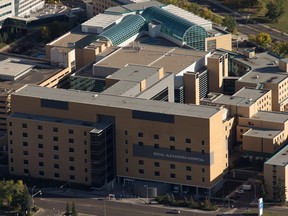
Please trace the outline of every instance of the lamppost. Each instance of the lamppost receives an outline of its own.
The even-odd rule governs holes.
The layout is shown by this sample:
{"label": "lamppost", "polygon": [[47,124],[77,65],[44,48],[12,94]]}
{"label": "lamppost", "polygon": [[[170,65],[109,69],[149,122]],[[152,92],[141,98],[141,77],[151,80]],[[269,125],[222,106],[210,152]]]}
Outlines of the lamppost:
{"label": "lamppost", "polygon": [[149,189],[148,185],[144,185],[144,186],[146,189],[146,193],[147,205],[149,202]]}
{"label": "lamppost", "polygon": [[[34,206],[34,196],[36,196],[38,194],[42,195],[42,191],[41,190],[37,191],[34,195],[32,191],[32,196],[31,194],[33,204]],[[33,187],[33,189],[34,189],[34,188]]]}

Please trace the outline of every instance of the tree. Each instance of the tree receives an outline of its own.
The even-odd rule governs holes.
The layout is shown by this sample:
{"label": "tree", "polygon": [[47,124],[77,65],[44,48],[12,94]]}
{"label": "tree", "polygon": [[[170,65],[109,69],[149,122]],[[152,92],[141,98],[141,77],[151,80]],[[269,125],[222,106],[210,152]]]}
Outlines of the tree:
{"label": "tree", "polygon": [[288,43],[286,42],[278,42],[276,43],[272,43],[272,47],[271,48],[272,52],[273,52],[278,55],[284,58],[286,57],[287,59],[288,55]]}
{"label": "tree", "polygon": [[72,204],[72,208],[71,211],[72,211],[71,215],[74,216],[78,216],[78,215],[74,201]]}
{"label": "tree", "polygon": [[226,26],[227,27],[227,31],[232,32],[230,33],[236,34],[237,32],[237,24],[235,18],[228,15],[227,14],[223,20],[223,26]]}
{"label": "tree", "polygon": [[66,206],[66,211],[64,215],[69,216],[71,212],[71,208],[69,203],[67,201]]}
{"label": "tree", "polygon": [[286,202],[286,188],[284,184],[283,185],[283,180],[279,178],[276,186],[276,196],[281,205],[284,205]]}
{"label": "tree", "polygon": [[260,32],[256,37],[256,43],[260,45],[260,46],[264,46],[264,47],[271,43],[272,41],[270,35],[266,33],[262,32]]}
{"label": "tree", "polygon": [[50,31],[48,27],[46,26],[42,26],[41,29],[41,37],[46,40],[48,40],[50,37]]}
{"label": "tree", "polygon": [[265,15],[268,18],[272,21],[274,22],[278,22],[280,18],[285,12],[284,1],[286,0],[271,0],[266,4],[267,11]]}

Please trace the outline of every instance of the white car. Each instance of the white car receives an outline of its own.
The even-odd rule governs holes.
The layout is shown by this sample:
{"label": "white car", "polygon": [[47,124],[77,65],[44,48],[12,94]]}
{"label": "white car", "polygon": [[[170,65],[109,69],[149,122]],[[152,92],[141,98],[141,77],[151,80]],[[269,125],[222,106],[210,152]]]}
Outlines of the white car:
{"label": "white car", "polygon": [[240,194],[244,194],[245,193],[244,190],[237,190],[236,193]]}

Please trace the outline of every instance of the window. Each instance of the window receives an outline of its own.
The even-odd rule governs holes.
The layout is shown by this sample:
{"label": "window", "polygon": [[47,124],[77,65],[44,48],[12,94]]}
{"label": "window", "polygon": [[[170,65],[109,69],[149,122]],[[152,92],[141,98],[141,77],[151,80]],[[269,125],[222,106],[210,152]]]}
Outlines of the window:
{"label": "window", "polygon": [[10,168],[11,172],[14,172],[14,168],[12,167]]}
{"label": "window", "polygon": [[53,146],[53,150],[59,151],[57,150],[59,150],[59,146]]}
{"label": "window", "polygon": [[186,148],[186,152],[191,152],[191,148]]}
{"label": "window", "polygon": [[204,145],[205,144],[203,139],[202,141],[202,145]]}
{"label": "window", "polygon": [[186,143],[190,143],[189,144],[191,143],[191,139],[190,138],[186,138]]}
{"label": "window", "polygon": [[69,148],[69,152],[74,153],[74,148]]}
{"label": "window", "polygon": [[125,162],[128,163],[128,158],[125,158]]}
{"label": "window", "polygon": [[23,162],[24,164],[28,164],[28,160],[24,160]]}
{"label": "window", "polygon": [[139,160],[138,164],[139,162],[139,165],[144,165],[144,161],[143,160]]}
{"label": "window", "polygon": [[191,166],[186,166],[186,171],[191,171],[191,169],[192,171]]}
{"label": "window", "polygon": [[43,144],[38,144],[38,148],[42,149],[43,148]]}
{"label": "window", "polygon": [[85,167],[85,173],[89,172],[88,171],[87,167],[86,169]]}
{"label": "window", "polygon": [[190,175],[186,175],[186,180],[192,180],[191,176]]}
{"label": "window", "polygon": [[23,144],[23,146],[28,146],[28,142],[24,141]]}
{"label": "window", "polygon": [[10,153],[13,154],[13,149],[10,149]]}
{"label": "window", "polygon": [[39,162],[38,165],[42,167],[44,166],[44,162]]}
{"label": "window", "polygon": [[[24,133],[22,133],[23,138],[24,137],[28,137],[28,135],[25,131]],[[12,131],[10,131],[10,135],[12,135]]]}
{"label": "window", "polygon": [[125,144],[128,144],[128,140],[125,140]]}
{"label": "window", "polygon": [[174,136],[170,136],[170,141],[174,141],[173,142],[175,141],[175,137]]}
{"label": "window", "polygon": [[74,134],[74,131],[71,129],[69,129],[68,132],[70,134]]}
{"label": "window", "polygon": [[58,137],[53,137],[53,141],[58,141]]}
{"label": "window", "polygon": [[38,153],[38,157],[43,158],[44,156],[44,154],[42,153]]}
{"label": "window", "polygon": [[83,161],[86,163],[89,161],[86,159]]}
{"label": "window", "polygon": [[54,164],[54,168],[57,169],[59,169],[59,164]]}
{"label": "window", "polygon": [[170,164],[170,169],[175,169],[176,165],[175,167],[175,164]]}
{"label": "window", "polygon": [[160,172],[159,171],[155,171],[154,174],[156,176],[160,176]]}
{"label": "window", "polygon": [[70,138],[68,142],[70,143],[74,143],[74,139]]}
{"label": "window", "polygon": [[28,169],[24,169],[24,173],[27,174],[29,174],[29,170]]}
{"label": "window", "polygon": [[75,167],[73,166],[69,166],[69,170],[72,171],[76,170],[75,169]]}
{"label": "window", "polygon": [[128,154],[128,149],[125,149],[125,153]]}
{"label": "window", "polygon": [[87,154],[87,150],[85,148],[84,153],[85,154]]}
{"label": "window", "polygon": [[205,168],[202,168],[202,173],[205,173]]}
{"label": "window", "polygon": [[42,176],[44,176],[44,171],[39,171],[39,175]]}
{"label": "window", "polygon": [[10,162],[13,163],[13,158],[10,158]]}
{"label": "window", "polygon": [[125,135],[128,135],[128,131],[126,129],[124,132]]}
{"label": "window", "polygon": [[[12,131],[9,131],[9,134],[12,135],[13,135]],[[24,134],[23,132],[23,136],[24,138]],[[27,133],[26,132],[26,134],[27,134]]]}
{"label": "window", "polygon": [[73,159],[75,158],[70,156],[69,159],[70,162],[74,162],[75,159]]}
{"label": "window", "polygon": [[158,139],[157,140],[159,139],[159,135],[158,134],[154,134],[154,139]]}
{"label": "window", "polygon": [[25,123],[23,123],[22,126],[22,128],[27,128],[27,124]]}
{"label": "window", "polygon": [[170,146],[170,150],[175,150],[175,146]]}
{"label": "window", "polygon": [[57,160],[59,159],[59,155],[54,155],[54,159]]}
{"label": "window", "polygon": [[160,163],[158,162],[154,162],[154,166],[156,167],[160,167]]}
{"label": "window", "polygon": [[12,126],[12,122],[9,122],[9,126]]}
{"label": "window", "polygon": [[85,130],[84,132],[84,136],[87,136],[87,132]]}
{"label": "window", "polygon": [[58,132],[58,128],[54,127],[53,128],[53,132]]}
{"label": "window", "polygon": [[170,173],[170,178],[176,178],[176,174],[174,173]]}
{"label": "window", "polygon": [[154,148],[158,149],[159,148],[159,144],[154,144]]}
{"label": "window", "polygon": [[139,169],[139,174],[144,174],[144,170],[143,169]]}
{"label": "window", "polygon": [[37,129],[38,127],[38,130],[43,130],[43,126],[42,125],[38,125]]}
{"label": "window", "polygon": [[60,177],[59,173],[54,173],[54,177],[57,178],[59,178]]}
{"label": "window", "polygon": [[13,140],[10,140],[10,144],[13,144]]}
{"label": "window", "polygon": [[138,132],[138,137],[143,137],[143,133],[142,132]]}
{"label": "window", "polygon": [[70,180],[75,180],[75,176],[74,175],[70,175]]}
{"label": "window", "polygon": [[143,142],[138,142],[139,147],[140,146],[143,146],[144,145]]}
{"label": "window", "polygon": [[42,139],[41,140],[43,139],[43,135],[42,134],[38,134],[38,139]]}
{"label": "window", "polygon": [[128,172],[128,167],[127,168],[126,166],[125,171]]}
{"label": "window", "polygon": [[202,178],[202,182],[205,182],[205,178],[203,176]]}
{"label": "window", "polygon": [[205,152],[206,151],[202,150],[202,154],[205,154]]}
{"label": "window", "polygon": [[28,155],[28,151],[23,151],[23,155]]}

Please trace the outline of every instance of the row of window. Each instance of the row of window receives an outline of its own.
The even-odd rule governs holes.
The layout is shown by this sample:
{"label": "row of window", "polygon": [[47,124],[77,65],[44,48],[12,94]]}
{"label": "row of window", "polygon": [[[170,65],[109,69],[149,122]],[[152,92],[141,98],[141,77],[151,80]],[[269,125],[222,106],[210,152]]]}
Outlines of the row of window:
{"label": "row of window", "polygon": [[[140,165],[144,165],[145,161],[144,163],[144,160],[138,160],[138,164]],[[154,162],[154,167],[160,167],[160,162]],[[176,165],[174,164],[170,164],[170,169],[176,169]],[[192,170],[191,166],[186,166],[186,171],[190,171]],[[202,168],[202,173],[205,173],[205,168]],[[128,163],[128,158],[127,159],[126,157],[125,162]]]}
{"label": "row of window", "polygon": [[[160,138],[159,134],[154,134],[153,138],[156,140],[159,140]],[[170,141],[175,142],[176,140],[177,139],[173,136],[170,136],[169,139]],[[144,133],[142,132],[138,132],[138,137],[142,138],[143,136],[144,138]],[[185,141],[185,143],[189,144],[191,143],[191,139],[190,138],[186,138]],[[128,131],[125,130],[124,134],[127,135],[128,135]],[[202,142],[204,145],[204,140]]]}
{"label": "row of window", "polygon": [[[161,175],[160,171],[154,171],[154,176],[158,177],[161,176]],[[139,169],[138,172],[139,174],[144,175],[145,173],[144,169]],[[174,179],[176,178],[176,174],[174,173],[170,173],[170,178]],[[186,175],[186,180],[190,181],[192,180],[192,176],[190,175]],[[205,177],[202,177],[202,182],[205,182]],[[126,172],[130,171],[129,170],[128,167],[126,167]]]}

